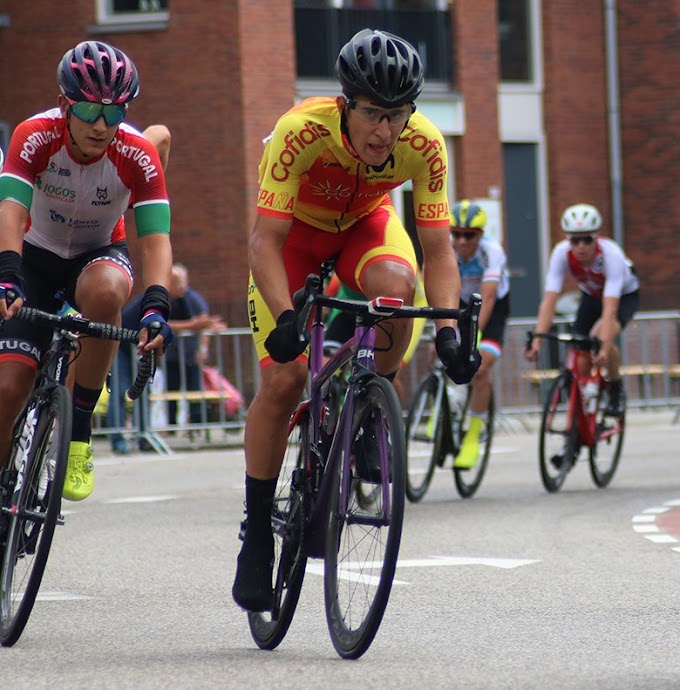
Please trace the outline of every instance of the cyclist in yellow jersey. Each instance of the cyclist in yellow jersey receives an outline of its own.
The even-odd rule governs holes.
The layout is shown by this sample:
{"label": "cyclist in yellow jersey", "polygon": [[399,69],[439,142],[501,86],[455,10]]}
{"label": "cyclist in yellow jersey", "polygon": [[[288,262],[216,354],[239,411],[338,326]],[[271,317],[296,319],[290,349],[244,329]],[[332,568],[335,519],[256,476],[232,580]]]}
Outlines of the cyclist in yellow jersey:
{"label": "cyclist in yellow jersey", "polygon": [[[435,306],[457,308],[460,286],[456,259],[448,237],[447,159],[443,136],[427,118],[416,112],[414,102],[423,87],[423,65],[415,49],[403,39],[384,32],[365,29],[356,34],[341,50],[335,67],[344,94],[337,98],[311,98],[300,103],[280,118],[267,142],[261,164],[257,217],[247,245],[251,274],[248,298],[249,317],[261,365],[260,385],[248,412],[245,434],[247,524],[232,593],[238,605],[253,612],[271,609],[273,540],[270,522],[271,506],[287,438],[288,420],[301,396],[308,373],[304,344],[299,345],[291,296],[326,259],[337,255],[335,269],[341,281],[371,299],[382,294],[413,302],[416,262],[413,246],[390,201],[388,191],[412,179],[418,236],[424,252],[424,281],[429,303]],[[383,376],[396,373],[411,335],[410,321],[388,321],[376,344],[376,367]],[[454,379],[468,382],[479,366],[462,358],[452,321],[438,321],[437,352]]]}

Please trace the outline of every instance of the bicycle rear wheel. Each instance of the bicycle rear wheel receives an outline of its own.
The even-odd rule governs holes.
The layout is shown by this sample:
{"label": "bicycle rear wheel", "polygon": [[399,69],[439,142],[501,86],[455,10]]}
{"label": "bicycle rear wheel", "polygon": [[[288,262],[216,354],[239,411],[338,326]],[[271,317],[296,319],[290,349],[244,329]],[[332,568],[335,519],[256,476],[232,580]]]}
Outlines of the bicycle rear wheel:
{"label": "bicycle rear wheel", "polygon": [[578,454],[578,430],[575,422],[569,421],[568,407],[571,383],[571,376],[566,373],[561,373],[551,384],[543,409],[540,432],[539,455],[540,474],[545,488],[549,493],[557,492],[561,487]]}
{"label": "bicycle rear wheel", "polygon": [[[72,415],[71,395],[65,387],[57,386],[35,405],[29,406],[17,427],[10,468],[4,474],[5,479],[14,479],[14,485],[2,499],[2,562],[0,566],[0,643],[4,646],[11,646],[19,639],[31,613],[42,579],[60,512],[63,487],[68,460]],[[31,426],[34,430],[24,437],[21,430]],[[3,481],[3,491],[8,488],[7,481]],[[17,472],[16,463],[21,466]]]}
{"label": "bicycle rear wheel", "polygon": [[301,591],[307,560],[303,547],[305,516],[304,493],[305,464],[310,452],[311,436],[311,416],[307,407],[303,405],[293,417],[289,430],[288,443],[278,481],[272,511],[272,528],[275,543],[274,582],[274,606],[271,612],[247,612],[252,637],[260,649],[275,649],[284,638],[291,624]]}
{"label": "bicycle rear wheel", "polygon": [[442,410],[444,381],[442,377],[431,372],[419,385],[409,408],[406,425],[406,496],[412,502],[419,502],[427,492],[437,465],[443,462],[442,454],[443,426],[441,422],[444,411]]}
{"label": "bicycle rear wheel", "polygon": [[[393,387],[387,380],[377,376],[370,379],[357,397],[351,429],[354,456],[364,447],[362,436],[366,427],[375,429],[381,472],[388,468],[387,476],[381,475],[381,482],[375,485],[370,507],[362,508],[350,488],[353,478],[348,459],[339,463],[335,474],[326,542],[324,583],[326,615],[331,639],[336,650],[342,658],[358,658],[367,650],[376,635],[388,602],[399,552],[405,501],[405,449],[403,420],[399,401]],[[341,513],[341,497],[348,502],[347,509]]]}
{"label": "bicycle rear wheel", "polygon": [[[456,468],[454,464],[454,479],[459,495],[464,498],[472,497],[476,492],[481,484],[488,465],[494,430],[495,416],[495,404],[494,395],[492,389],[485,421],[480,433],[480,456],[475,466],[469,469]],[[461,438],[469,426],[470,414],[469,404],[471,389],[468,385],[468,398],[465,409],[465,416]]]}
{"label": "bicycle rear wheel", "polygon": [[596,435],[596,443],[590,450],[589,456],[591,475],[595,485],[603,489],[610,483],[617,469],[621,454],[625,428],[625,411],[618,417],[605,416],[604,411],[607,405],[607,400],[601,397],[597,414]]}

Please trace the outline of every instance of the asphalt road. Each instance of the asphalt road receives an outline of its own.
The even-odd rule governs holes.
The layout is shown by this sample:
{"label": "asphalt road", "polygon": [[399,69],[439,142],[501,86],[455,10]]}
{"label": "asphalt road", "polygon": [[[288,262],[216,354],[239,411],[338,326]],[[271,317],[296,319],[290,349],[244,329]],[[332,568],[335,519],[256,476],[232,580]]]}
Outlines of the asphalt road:
{"label": "asphalt road", "polygon": [[144,453],[123,458],[109,455],[105,445],[97,446],[95,492],[86,502],[66,504],[66,525],[58,529],[40,596],[21,640],[12,648],[0,650],[0,677],[5,688],[353,688],[676,688],[680,685],[680,428],[669,412],[631,416],[621,466],[610,488],[595,489],[585,463],[574,468],[560,494],[547,494],[540,483],[536,458],[536,420],[530,420],[530,429],[514,428],[498,433],[486,479],[477,496],[465,501],[456,496],[450,471],[440,471],[423,503],[408,506],[396,582],[381,629],[368,653],[357,662],[343,661],[335,654],[326,629],[321,578],[312,567],[306,578],[297,613],[286,639],[274,653],[257,650],[250,636],[245,615],[231,601],[230,592],[239,545],[236,536],[242,513],[244,464],[242,450],[180,452],[168,458]]}

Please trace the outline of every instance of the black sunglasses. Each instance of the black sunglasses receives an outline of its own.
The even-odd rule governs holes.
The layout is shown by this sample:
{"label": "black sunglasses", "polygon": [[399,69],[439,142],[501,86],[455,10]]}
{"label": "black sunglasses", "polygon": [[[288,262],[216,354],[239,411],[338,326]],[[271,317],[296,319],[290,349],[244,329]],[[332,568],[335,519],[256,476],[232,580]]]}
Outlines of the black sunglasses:
{"label": "black sunglasses", "polygon": [[585,243],[583,244],[589,245],[593,243],[595,239],[594,237],[589,235],[583,236],[573,236],[569,238],[569,241],[572,246],[576,246],[580,243]]}
{"label": "black sunglasses", "polygon": [[462,237],[469,241],[473,240],[479,233],[472,231],[451,231],[451,234],[456,240]]}

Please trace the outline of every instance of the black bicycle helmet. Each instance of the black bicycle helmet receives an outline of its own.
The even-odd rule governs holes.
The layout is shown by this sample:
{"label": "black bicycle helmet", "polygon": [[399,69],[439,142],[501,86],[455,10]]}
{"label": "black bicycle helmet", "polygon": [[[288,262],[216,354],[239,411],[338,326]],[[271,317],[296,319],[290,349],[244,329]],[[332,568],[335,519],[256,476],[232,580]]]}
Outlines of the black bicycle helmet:
{"label": "black bicycle helmet", "polygon": [[376,30],[365,29],[360,31],[341,49],[336,64],[336,72],[345,96],[352,98],[360,95],[368,97],[373,103],[383,107],[393,107],[414,101],[423,89],[424,78],[422,62],[416,50],[406,41],[390,33]]}
{"label": "black bicycle helmet", "polygon": [[137,69],[132,61],[120,50],[100,41],[86,41],[79,44],[64,55],[58,67],[57,78],[60,89],[65,96],[74,101],[86,101],[110,104],[123,104],[131,102],[139,94],[139,81]]}

